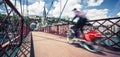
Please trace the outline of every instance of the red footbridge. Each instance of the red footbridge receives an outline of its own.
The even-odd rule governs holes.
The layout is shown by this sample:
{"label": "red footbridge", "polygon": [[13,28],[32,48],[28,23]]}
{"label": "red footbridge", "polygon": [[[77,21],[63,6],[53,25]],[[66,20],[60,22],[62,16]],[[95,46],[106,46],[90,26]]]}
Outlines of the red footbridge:
{"label": "red footbridge", "polygon": [[[92,24],[94,29],[95,30],[101,33],[102,35],[103,40],[102,40],[99,42],[101,45],[102,43],[100,51],[103,53],[93,53],[84,49],[84,48],[79,47],[68,44],[66,38],[67,40],[67,36],[66,34],[69,29],[69,26],[71,26],[67,23],[58,24],[51,26],[49,26],[41,27],[34,31],[31,31],[30,26],[26,19],[23,16],[11,2],[10,0],[2,0],[4,1],[0,1],[0,6],[3,5],[5,9],[6,7],[6,15],[2,18],[0,18],[0,57],[119,57],[120,55],[120,17],[106,18],[105,19],[91,20],[87,21]],[[90,29],[86,27],[84,27],[85,30],[89,30]],[[13,14],[14,17],[12,17],[14,19],[11,19],[11,14]],[[10,9],[7,8],[9,7]]]}

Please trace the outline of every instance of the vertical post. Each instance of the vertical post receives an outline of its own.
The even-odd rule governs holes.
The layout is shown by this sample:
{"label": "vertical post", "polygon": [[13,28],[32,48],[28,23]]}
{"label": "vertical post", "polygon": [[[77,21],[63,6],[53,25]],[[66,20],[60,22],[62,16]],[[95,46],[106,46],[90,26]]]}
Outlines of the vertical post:
{"label": "vertical post", "polygon": [[24,23],[22,18],[21,17],[20,26],[21,26],[20,33],[20,44],[19,47],[22,43],[23,37],[23,27]]}
{"label": "vertical post", "polygon": [[57,25],[57,33],[59,36],[59,25]]}

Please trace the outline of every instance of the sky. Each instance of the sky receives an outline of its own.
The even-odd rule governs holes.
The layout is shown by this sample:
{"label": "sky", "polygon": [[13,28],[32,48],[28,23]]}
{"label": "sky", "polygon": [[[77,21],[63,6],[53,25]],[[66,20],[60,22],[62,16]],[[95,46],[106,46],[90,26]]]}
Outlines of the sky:
{"label": "sky", "polygon": [[[120,6],[119,8],[120,4],[120,0],[68,0],[68,1],[61,16],[63,18],[70,17],[70,18],[74,17],[74,13],[73,13],[72,9],[77,8],[79,10],[83,10],[86,14],[87,18],[91,20],[96,19],[100,19],[114,17],[119,17],[120,15]],[[26,6],[28,7],[29,15],[34,15],[41,16],[43,15],[44,7],[45,5],[46,12],[50,11],[49,12],[47,16],[52,17],[59,17],[62,10],[67,0],[54,0],[52,7],[51,4],[53,0],[28,0],[28,5],[27,5],[23,3],[27,0],[21,0],[22,5],[21,3],[21,5],[20,4],[20,0],[17,0],[16,5],[16,7],[20,13],[21,11],[21,10],[20,6],[23,6],[25,7],[24,10],[24,14],[26,15],[27,13]],[[4,11],[4,10],[0,5],[0,12],[3,13]],[[16,0],[10,0],[14,5],[14,1]],[[51,9],[49,11],[49,9],[51,5]]]}

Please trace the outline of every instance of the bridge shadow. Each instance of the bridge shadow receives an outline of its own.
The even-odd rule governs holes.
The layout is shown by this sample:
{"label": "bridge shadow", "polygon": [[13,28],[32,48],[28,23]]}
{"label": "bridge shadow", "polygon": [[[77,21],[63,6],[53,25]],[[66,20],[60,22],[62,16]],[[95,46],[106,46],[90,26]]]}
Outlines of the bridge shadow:
{"label": "bridge shadow", "polygon": [[31,34],[31,46],[30,57],[35,57],[34,51],[34,47],[33,36]]}
{"label": "bridge shadow", "polygon": [[17,54],[16,53],[16,57],[34,57],[34,50],[32,37],[31,33],[29,33],[26,38],[24,38],[22,43]]}

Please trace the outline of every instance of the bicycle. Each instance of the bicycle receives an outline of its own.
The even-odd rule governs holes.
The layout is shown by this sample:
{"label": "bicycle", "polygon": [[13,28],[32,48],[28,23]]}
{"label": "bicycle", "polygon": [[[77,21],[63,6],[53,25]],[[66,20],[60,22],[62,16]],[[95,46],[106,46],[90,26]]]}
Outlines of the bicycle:
{"label": "bicycle", "polygon": [[[101,38],[101,34],[98,32],[94,30],[93,29],[93,28],[89,30],[85,33],[84,32],[84,36],[83,34],[81,38],[80,32],[79,28],[78,30],[79,38],[75,39],[77,38],[74,38],[74,32],[72,28],[71,30],[71,27],[73,27],[72,25],[69,30],[67,34],[67,42],[70,44],[76,43],[80,45],[82,47],[89,51],[94,52],[98,52],[101,50],[97,50],[101,47],[96,44],[99,44]],[[90,24],[89,23],[89,25],[90,25]]]}

